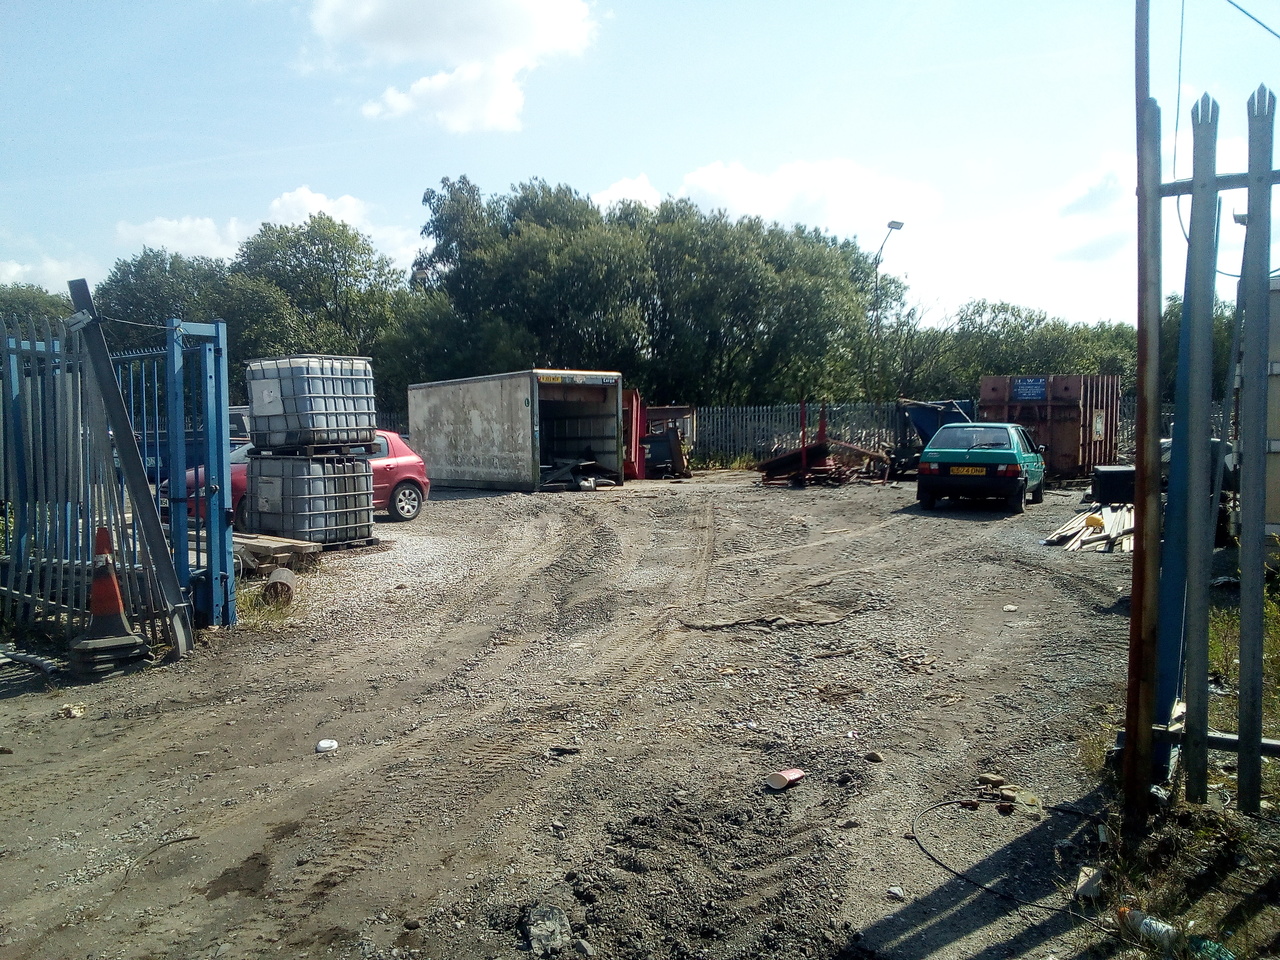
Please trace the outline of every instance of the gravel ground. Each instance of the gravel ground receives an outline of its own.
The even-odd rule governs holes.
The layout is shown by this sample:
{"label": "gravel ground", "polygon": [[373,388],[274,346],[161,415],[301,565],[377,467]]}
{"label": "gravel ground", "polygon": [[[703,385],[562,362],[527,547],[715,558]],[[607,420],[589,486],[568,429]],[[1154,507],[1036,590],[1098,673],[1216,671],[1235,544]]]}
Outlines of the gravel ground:
{"label": "gravel ground", "polygon": [[[1053,493],[1022,516],[971,503],[920,512],[911,486],[762,489],[750,474],[724,471],[679,483],[645,482],[589,495],[440,495],[410,524],[378,523],[383,547],[326,555],[279,628],[206,632],[194,657],[96,685],[50,688],[13,667],[0,668],[0,790],[0,955],[17,958],[204,957],[516,958],[529,951],[622,958],[1048,957],[1086,948],[1091,930],[1065,911],[1078,866],[1093,854],[1088,820],[1050,807],[1100,811],[1108,799],[1080,761],[1081,742],[1118,711],[1126,659],[1129,556],[1066,552],[1037,543],[1079,507],[1078,494]],[[1009,813],[937,802],[978,796],[978,774],[995,772],[1025,791]],[[787,767],[807,772],[790,790],[768,790],[764,777]],[[1025,902],[977,888],[929,860],[918,844],[981,883]],[[315,753],[322,738],[338,740],[336,753]]]}

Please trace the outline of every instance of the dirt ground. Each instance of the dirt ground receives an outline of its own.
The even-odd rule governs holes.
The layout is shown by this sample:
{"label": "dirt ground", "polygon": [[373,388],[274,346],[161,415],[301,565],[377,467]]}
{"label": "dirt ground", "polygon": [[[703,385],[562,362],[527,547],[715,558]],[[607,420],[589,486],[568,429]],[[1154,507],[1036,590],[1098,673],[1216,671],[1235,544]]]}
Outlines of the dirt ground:
{"label": "dirt ground", "polygon": [[[1092,814],[1109,801],[1080,756],[1123,699],[1130,557],[1047,548],[1037,543],[1079,507],[1079,492],[1055,492],[1020,516],[984,504],[920,511],[911,485],[762,489],[749,473],[712,472],[683,483],[646,482],[592,494],[435,495],[413,524],[378,523],[386,548],[326,555],[281,626],[208,632],[193,657],[94,685],[56,687],[15,666],[0,667],[0,950],[3,958],[162,957],[516,958],[541,951],[614,958],[1066,958],[1088,950],[1094,931],[1066,911],[1079,866],[1096,855]],[[976,776],[989,771],[1027,790],[1011,813],[934,803],[977,795]],[[770,791],[765,776],[788,767],[807,772],[790,790]],[[1019,902],[958,878],[925,855],[931,855]],[[316,753],[323,738],[337,740],[337,752]]]}

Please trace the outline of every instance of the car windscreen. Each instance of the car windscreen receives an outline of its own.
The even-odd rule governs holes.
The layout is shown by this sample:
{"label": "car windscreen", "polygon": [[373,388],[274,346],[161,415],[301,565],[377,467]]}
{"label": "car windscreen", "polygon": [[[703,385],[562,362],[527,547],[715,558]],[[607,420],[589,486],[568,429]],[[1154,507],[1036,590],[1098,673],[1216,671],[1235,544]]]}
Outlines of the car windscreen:
{"label": "car windscreen", "polygon": [[1004,427],[995,427],[972,424],[943,426],[935,435],[928,445],[929,449],[1010,449],[1009,431]]}

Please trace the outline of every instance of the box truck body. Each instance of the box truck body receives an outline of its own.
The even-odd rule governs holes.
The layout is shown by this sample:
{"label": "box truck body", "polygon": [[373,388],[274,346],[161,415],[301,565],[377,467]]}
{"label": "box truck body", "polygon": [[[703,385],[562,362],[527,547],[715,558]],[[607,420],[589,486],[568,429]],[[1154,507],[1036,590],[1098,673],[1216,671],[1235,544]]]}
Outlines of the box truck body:
{"label": "box truck body", "polygon": [[409,444],[425,461],[433,486],[532,491],[539,489],[545,469],[570,460],[597,462],[622,482],[623,460],[622,377],[614,372],[535,369],[480,377],[411,385],[408,389]]}

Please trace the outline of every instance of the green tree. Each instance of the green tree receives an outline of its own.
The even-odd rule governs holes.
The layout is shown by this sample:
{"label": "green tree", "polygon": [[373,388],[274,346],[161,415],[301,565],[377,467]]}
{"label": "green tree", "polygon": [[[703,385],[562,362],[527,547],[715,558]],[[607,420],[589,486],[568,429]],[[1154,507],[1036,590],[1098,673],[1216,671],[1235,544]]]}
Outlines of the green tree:
{"label": "green tree", "polygon": [[0,317],[6,321],[38,322],[64,319],[74,312],[69,296],[51,293],[42,287],[34,284],[15,283],[11,284],[0,284]]}
{"label": "green tree", "polygon": [[[856,244],[751,218],[732,221],[722,212],[704,213],[688,200],[666,200],[655,211],[628,201],[602,214],[590,200],[569,188],[535,180],[516,186],[509,195],[487,199],[463,176],[424,193],[429,215],[422,234],[432,245],[418,261],[428,289],[447,296],[452,313],[436,318],[437,357],[450,357],[450,374],[460,376],[537,365],[618,369],[653,402],[764,403],[821,395],[839,395],[859,349],[866,348],[864,281],[874,273]],[[897,303],[903,288],[884,277],[885,302]]]}
{"label": "green tree", "polygon": [[369,357],[378,339],[395,322],[391,308],[393,293],[403,286],[404,278],[387,257],[377,254],[369,240],[355,229],[320,212],[300,226],[263,224],[257,233],[242,244],[231,268],[234,273],[268,282],[283,292],[299,317],[308,349]]}
{"label": "green tree", "polygon": [[737,230],[721,211],[706,216],[687,200],[665,201],[655,215],[649,243],[655,278],[655,292],[646,307],[651,348],[649,380],[652,394],[662,403],[684,398],[686,403],[762,403],[763,384],[752,384],[748,371],[760,333],[759,321],[775,279],[753,242],[758,223]]}
{"label": "green tree", "polygon": [[447,295],[454,312],[447,320],[448,343],[440,345],[453,356],[455,375],[481,374],[525,366],[587,366],[634,371],[643,347],[644,330],[636,303],[647,276],[647,258],[643,240],[631,231],[611,229],[592,202],[569,188],[534,180],[514,188],[512,195],[486,201],[466,177],[443,181],[441,189],[425,191],[424,202],[431,214],[422,234],[433,242],[430,252],[419,260],[430,289]]}
{"label": "green tree", "polygon": [[220,291],[220,317],[226,322],[228,345],[228,365],[232,403],[248,403],[245,379],[246,363],[251,360],[299,353],[323,351],[310,336],[300,312],[281,289],[261,278],[232,272],[226,279]]}
{"label": "green tree", "polygon": [[755,404],[824,396],[845,398],[865,344],[864,307],[848,270],[847,254],[842,245],[816,231],[768,224],[751,217],[732,222],[721,211],[706,215],[687,200],[667,200],[646,222],[655,289],[642,303],[649,331],[649,389],[658,401]]}
{"label": "green tree", "polygon": [[227,265],[220,259],[169,254],[165,249],[144,248],[142,252],[129,260],[118,260],[106,278],[94,288],[94,302],[98,313],[107,320],[104,331],[110,345],[115,350],[143,347],[157,347],[164,343],[164,327],[173,319],[195,322],[209,322],[219,315],[221,290],[227,275]]}
{"label": "green tree", "polygon": [[[1177,294],[1168,296],[1161,320],[1160,337],[1160,361],[1162,396],[1164,402],[1173,402],[1175,398],[1182,315],[1182,298]],[[1212,385],[1214,400],[1221,400],[1226,382],[1235,322],[1235,304],[1215,299],[1212,338],[1213,362]]]}
{"label": "green tree", "polygon": [[[392,308],[397,321],[377,343],[373,356],[378,409],[403,413],[407,406],[407,389],[411,384],[454,378],[465,363],[459,353],[471,350],[471,345],[463,345],[456,333],[456,316],[446,294],[436,290],[406,289],[394,294]],[[501,344],[493,343],[489,347],[501,350]]]}

